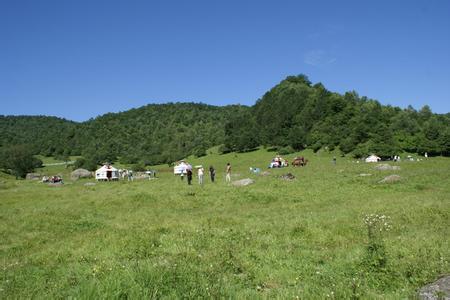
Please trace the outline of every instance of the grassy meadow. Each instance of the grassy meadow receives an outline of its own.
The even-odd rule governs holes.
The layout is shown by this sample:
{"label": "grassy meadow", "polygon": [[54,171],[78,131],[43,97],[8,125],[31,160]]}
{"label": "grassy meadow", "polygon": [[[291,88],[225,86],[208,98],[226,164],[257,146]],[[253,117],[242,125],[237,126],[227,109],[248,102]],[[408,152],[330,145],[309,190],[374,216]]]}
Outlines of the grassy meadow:
{"label": "grassy meadow", "polygon": [[[274,154],[263,149],[251,153],[218,155],[214,150],[206,157],[188,159],[193,165],[202,164],[207,168],[212,164],[217,170],[216,183],[212,184],[206,175],[204,186],[199,186],[195,175],[192,187],[174,175],[168,166],[156,166],[158,179],[98,183],[94,186],[84,186],[89,180],[70,181],[70,169],[63,166],[49,166],[39,171],[48,175],[63,174],[65,185],[53,186],[34,181],[17,180],[4,174],[0,176],[0,298],[88,298],[92,299],[181,298],[382,299],[413,298],[418,288],[450,272],[450,159],[438,157],[421,161],[390,163],[400,166],[400,170],[379,171],[374,169],[376,164],[358,163],[349,158],[337,157],[336,166],[332,162],[333,153],[303,151],[309,162],[307,167],[269,170],[269,175],[250,174],[249,167],[259,167],[264,172]],[[256,183],[243,187],[234,187],[225,183],[225,164],[232,163],[233,179],[253,178]],[[386,215],[382,222],[371,225],[364,224],[364,217],[370,214]],[[391,174],[401,175],[401,181],[389,184],[378,181]],[[281,180],[278,176],[290,172],[297,177],[292,181]],[[285,156],[290,162],[299,153]]]}

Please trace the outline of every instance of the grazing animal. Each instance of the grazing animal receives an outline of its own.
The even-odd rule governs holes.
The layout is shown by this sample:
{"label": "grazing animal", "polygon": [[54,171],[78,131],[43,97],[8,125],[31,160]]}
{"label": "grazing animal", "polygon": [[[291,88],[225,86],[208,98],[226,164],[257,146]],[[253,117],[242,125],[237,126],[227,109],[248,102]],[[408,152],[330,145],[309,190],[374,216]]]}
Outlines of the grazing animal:
{"label": "grazing animal", "polygon": [[308,161],[309,160],[305,159],[302,155],[302,157],[296,157],[292,163],[293,166],[295,167],[302,166],[306,166]]}

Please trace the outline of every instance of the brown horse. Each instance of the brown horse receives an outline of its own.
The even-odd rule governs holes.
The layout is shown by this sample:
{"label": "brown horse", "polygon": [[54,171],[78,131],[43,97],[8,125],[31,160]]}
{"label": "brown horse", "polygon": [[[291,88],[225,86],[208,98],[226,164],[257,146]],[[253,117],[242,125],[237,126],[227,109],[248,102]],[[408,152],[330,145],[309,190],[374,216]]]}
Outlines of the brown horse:
{"label": "brown horse", "polygon": [[293,166],[295,167],[302,166],[306,166],[306,165],[308,161],[309,160],[305,159],[302,155],[302,157],[296,157],[292,163]]}

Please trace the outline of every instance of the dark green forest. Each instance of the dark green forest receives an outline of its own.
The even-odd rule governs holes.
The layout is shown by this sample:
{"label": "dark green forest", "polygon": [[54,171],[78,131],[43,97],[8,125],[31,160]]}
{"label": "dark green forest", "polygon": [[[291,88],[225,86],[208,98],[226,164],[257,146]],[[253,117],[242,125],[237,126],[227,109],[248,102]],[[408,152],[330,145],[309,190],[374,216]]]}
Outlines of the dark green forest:
{"label": "dark green forest", "polygon": [[343,154],[361,157],[371,153],[387,158],[402,152],[450,156],[450,114],[434,114],[427,105],[417,111],[411,106],[405,109],[382,105],[378,101],[359,96],[356,92],[348,92],[343,95],[329,91],[320,83],[312,84],[305,75],[288,77],[270,90],[251,107],[238,105],[220,106],[192,103],[153,104],[119,113],[110,113],[79,123],[54,117],[40,116],[0,116],[0,153],[7,153],[11,147],[26,147],[31,153],[64,158],[73,155],[84,156],[76,164],[92,169],[104,161],[120,161],[124,163],[147,165],[173,162],[192,154],[199,156],[205,155],[208,148],[219,145],[222,152],[249,151],[262,145],[283,153],[288,153],[307,148],[332,150],[337,149]]}

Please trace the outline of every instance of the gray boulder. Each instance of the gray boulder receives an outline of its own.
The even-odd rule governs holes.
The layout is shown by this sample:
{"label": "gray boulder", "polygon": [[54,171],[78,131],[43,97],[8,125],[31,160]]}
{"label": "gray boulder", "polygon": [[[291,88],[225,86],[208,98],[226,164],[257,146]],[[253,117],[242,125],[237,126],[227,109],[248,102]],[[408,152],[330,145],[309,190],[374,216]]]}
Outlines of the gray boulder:
{"label": "gray boulder", "polygon": [[37,173],[27,173],[26,178],[28,180],[40,180],[41,176],[41,174]]}
{"label": "gray boulder", "polygon": [[296,177],[291,173],[286,173],[288,174],[281,175],[280,178],[284,180],[290,181],[295,179]]}
{"label": "gray boulder", "polygon": [[233,187],[234,186],[246,186],[254,183],[254,180],[253,180],[249,178],[246,178],[244,179],[239,180],[232,182]]}
{"label": "gray boulder", "polygon": [[392,166],[388,164],[380,164],[374,167],[376,168],[374,169],[382,171],[389,170],[398,170],[402,169],[398,166]]}
{"label": "gray boulder", "polygon": [[434,282],[425,286],[425,287],[421,288],[418,295],[419,299],[424,300],[437,300],[439,299],[450,300],[450,276],[445,276]]}
{"label": "gray boulder", "polygon": [[90,178],[92,177],[92,173],[89,171],[85,169],[80,168],[75,170],[71,173],[71,179],[73,180],[77,180],[81,178]]}
{"label": "gray boulder", "polygon": [[397,182],[401,180],[401,177],[398,175],[390,175],[386,177],[380,181],[378,182],[381,183],[393,183]]}

